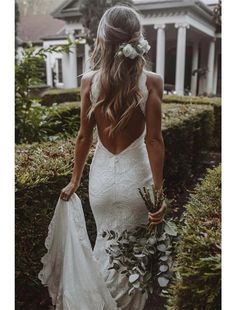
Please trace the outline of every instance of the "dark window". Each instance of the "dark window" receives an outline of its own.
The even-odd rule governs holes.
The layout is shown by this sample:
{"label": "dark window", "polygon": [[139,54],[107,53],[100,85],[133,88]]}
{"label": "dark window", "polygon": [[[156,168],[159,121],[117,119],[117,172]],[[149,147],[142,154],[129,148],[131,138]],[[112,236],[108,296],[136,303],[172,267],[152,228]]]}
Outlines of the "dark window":
{"label": "dark window", "polygon": [[63,83],[63,79],[62,64],[62,59],[57,59],[58,67],[58,81],[59,83]]}

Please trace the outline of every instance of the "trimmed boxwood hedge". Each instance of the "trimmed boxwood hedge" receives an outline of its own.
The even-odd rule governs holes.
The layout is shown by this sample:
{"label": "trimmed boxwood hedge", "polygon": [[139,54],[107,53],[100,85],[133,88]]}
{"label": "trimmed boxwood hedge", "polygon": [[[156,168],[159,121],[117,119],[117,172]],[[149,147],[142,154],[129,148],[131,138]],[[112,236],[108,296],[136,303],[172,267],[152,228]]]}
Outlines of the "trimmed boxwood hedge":
{"label": "trimmed boxwood hedge", "polygon": [[[56,140],[61,139],[70,135],[75,136],[79,128],[80,120],[79,118],[80,114],[80,102],[69,102],[65,103],[57,104],[50,107],[41,107],[41,113],[36,117],[40,117],[41,119],[37,128],[32,127],[30,135],[30,142],[38,142]],[[168,119],[179,118],[181,119],[185,116],[184,111],[188,114],[190,110],[199,109],[195,106],[200,105],[205,109],[207,105],[211,106],[214,111],[214,132],[212,144],[212,149],[220,150],[221,146],[221,106],[219,98],[209,98],[203,97],[201,102],[200,97],[176,96],[164,96],[163,103],[168,102],[168,104],[163,104],[162,108],[163,110],[163,121],[164,125],[168,123]],[[172,102],[180,102],[177,105]],[[170,117],[170,111],[173,111],[172,115]],[[190,97],[192,101],[188,101]],[[187,110],[184,106],[188,106]],[[194,105],[190,104],[193,101]],[[182,109],[180,104],[183,104]],[[32,122],[33,125],[36,122]],[[36,134],[33,134],[34,130]]]}
{"label": "trimmed boxwood hedge", "polygon": [[168,95],[164,95],[163,98],[163,102],[166,103],[177,103],[181,104],[185,103],[186,104],[190,104],[211,105],[215,106],[216,105],[221,105],[221,98],[219,97],[213,97],[195,96],[186,96]]}
{"label": "trimmed boxwood hedge", "polygon": [[55,103],[60,104],[60,103],[69,102],[79,101],[81,100],[80,95],[80,88],[70,88],[68,89],[49,89],[44,92],[41,97],[42,101],[41,100],[41,104],[46,106],[50,106]]}
{"label": "trimmed boxwood hedge", "polygon": [[[37,300],[42,293],[42,287],[36,275],[42,267],[40,259],[45,252],[44,243],[47,233],[47,229],[55,207],[61,189],[66,185],[70,178],[72,170],[75,138],[68,138],[60,141],[17,145],[16,150],[16,194],[15,198],[16,206],[15,220],[16,226],[16,291],[17,309],[33,309],[32,305],[27,308],[31,300]],[[212,142],[214,121],[213,110],[211,106],[196,106],[174,105],[169,104],[163,111],[163,132],[166,148],[165,173],[166,187],[172,186],[176,189],[197,166],[202,150],[208,149]],[[92,147],[84,172],[81,185],[78,192],[83,204],[89,236],[92,244],[94,244],[96,233],[96,226],[91,211],[88,198],[88,179],[89,165],[94,151]]]}
{"label": "trimmed boxwood hedge", "polygon": [[171,104],[176,103],[181,104],[185,104],[192,105],[190,104],[205,105],[210,105],[213,107],[214,111],[214,119],[215,117],[214,123],[215,121],[213,140],[212,148],[217,151],[221,151],[221,98],[219,97],[214,97],[208,98],[210,97],[192,96],[184,96],[168,95],[164,95],[163,98],[163,103]]}
{"label": "trimmed boxwood hedge", "polygon": [[70,102],[55,106],[48,108],[41,108],[46,110],[46,115],[45,119],[41,122],[41,130],[46,133],[45,140],[53,140],[71,135],[74,136],[78,132],[80,124],[80,102]]}
{"label": "trimmed boxwood hedge", "polygon": [[[171,104],[163,109],[163,133],[166,149],[166,170],[166,179],[173,178],[174,174],[174,170],[179,169],[174,183],[179,182],[183,177],[185,170],[194,168],[198,163],[198,159],[201,154],[202,150],[206,150],[210,148],[212,144],[212,138],[214,125],[213,108],[208,106],[187,106]],[[73,160],[74,144],[74,137],[68,138],[61,140],[49,142],[28,144],[23,144],[16,146],[16,184],[17,188],[27,187],[37,183],[44,182],[55,176],[66,175],[71,171],[71,166],[69,159]]]}
{"label": "trimmed boxwood hedge", "polygon": [[191,309],[196,310],[214,310],[221,309],[221,167],[220,165],[212,170],[208,169],[208,174],[201,183],[197,186],[188,203],[182,217],[183,224],[180,230],[180,240],[177,249],[177,255],[175,265],[176,276],[169,290],[170,295],[168,301],[168,310],[187,310]]}
{"label": "trimmed boxwood hedge", "polygon": [[69,102],[58,105],[55,105],[51,107],[46,107],[38,106],[32,107],[31,111],[36,113],[31,113],[28,121],[27,122],[27,130],[22,137],[22,133],[17,135],[18,129],[16,135],[16,143],[22,143],[22,141],[26,141],[29,143],[49,141],[55,140],[62,139],[69,136],[75,136],[79,129],[80,123],[80,102]]}

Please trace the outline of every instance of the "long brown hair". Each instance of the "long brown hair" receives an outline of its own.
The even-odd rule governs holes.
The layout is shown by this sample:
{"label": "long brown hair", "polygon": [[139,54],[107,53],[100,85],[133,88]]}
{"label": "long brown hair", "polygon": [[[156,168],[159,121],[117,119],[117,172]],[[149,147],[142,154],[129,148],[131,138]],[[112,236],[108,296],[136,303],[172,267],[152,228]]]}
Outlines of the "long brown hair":
{"label": "long brown hair", "polygon": [[117,51],[122,43],[127,43],[136,44],[143,36],[143,31],[140,20],[140,15],[132,8],[125,5],[117,5],[106,10],[101,19],[98,27],[94,50],[91,56],[91,67],[93,71],[99,69],[100,75],[100,90],[103,95],[101,99],[96,102],[96,104],[92,105],[88,115],[90,117],[93,111],[99,106],[101,106],[107,119],[109,120],[111,125],[107,128],[109,135],[124,128],[127,124],[132,114],[142,99],[142,94],[139,89],[138,82],[140,76],[146,63],[146,61],[142,54],[133,59],[123,56],[117,56]]}

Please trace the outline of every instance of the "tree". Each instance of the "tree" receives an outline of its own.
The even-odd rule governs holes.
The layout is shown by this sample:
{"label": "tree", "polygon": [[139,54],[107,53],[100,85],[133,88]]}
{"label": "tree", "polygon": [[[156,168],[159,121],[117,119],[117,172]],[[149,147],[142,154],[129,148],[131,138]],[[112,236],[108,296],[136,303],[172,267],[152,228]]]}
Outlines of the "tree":
{"label": "tree", "polygon": [[67,45],[57,46],[52,46],[48,48],[43,48],[37,49],[31,45],[24,49],[21,59],[16,62],[15,69],[15,137],[16,143],[30,143],[36,140],[40,140],[42,133],[40,130],[41,114],[41,110],[37,106],[41,99],[31,93],[31,86],[42,83],[43,76],[42,75],[42,64],[46,60],[47,54],[56,52],[60,53],[64,52],[69,53],[71,44],[70,41]]}
{"label": "tree", "polygon": [[218,4],[216,6],[213,11],[213,17],[216,27],[216,31],[217,33],[221,32],[221,24],[222,6],[221,0],[219,0]]}
{"label": "tree", "polygon": [[20,16],[19,7],[17,2],[15,2],[15,53],[16,55],[18,45],[17,36],[18,24],[20,20]]}
{"label": "tree", "polygon": [[101,18],[106,9],[115,5],[116,4],[121,4],[132,5],[134,1],[130,0],[119,1],[115,0],[81,0],[79,6],[79,11],[82,15],[81,20],[83,26],[85,30],[85,38],[91,49],[93,48],[95,39],[96,38],[98,25]]}
{"label": "tree", "polygon": [[17,0],[21,16],[32,15],[47,15],[51,13],[55,8],[62,4],[65,0],[49,0],[51,1],[45,0],[39,0],[41,1],[33,0]]}

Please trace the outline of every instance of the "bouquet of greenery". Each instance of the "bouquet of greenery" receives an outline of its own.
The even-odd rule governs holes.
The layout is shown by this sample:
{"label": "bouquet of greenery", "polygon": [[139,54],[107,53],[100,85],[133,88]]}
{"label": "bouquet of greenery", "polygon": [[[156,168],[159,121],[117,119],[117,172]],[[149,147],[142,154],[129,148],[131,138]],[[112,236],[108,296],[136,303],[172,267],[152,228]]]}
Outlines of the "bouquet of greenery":
{"label": "bouquet of greenery", "polygon": [[[177,227],[171,219],[164,219],[161,223],[154,225],[150,223],[147,225],[139,226],[132,231],[125,230],[120,234],[111,230],[103,232],[103,237],[113,241],[106,250],[109,255],[111,265],[110,269],[115,269],[128,277],[130,289],[128,294],[132,294],[136,290],[149,293],[148,295],[155,293],[155,294],[162,295],[166,293],[166,288],[172,275],[171,267],[172,265],[172,243],[173,239],[177,234]],[[166,200],[164,195],[163,188],[157,191],[153,185],[151,189],[143,187],[142,191],[139,187],[139,192],[144,201],[149,212],[153,213],[157,211],[161,208],[162,204]]]}

